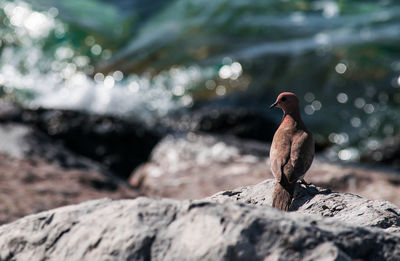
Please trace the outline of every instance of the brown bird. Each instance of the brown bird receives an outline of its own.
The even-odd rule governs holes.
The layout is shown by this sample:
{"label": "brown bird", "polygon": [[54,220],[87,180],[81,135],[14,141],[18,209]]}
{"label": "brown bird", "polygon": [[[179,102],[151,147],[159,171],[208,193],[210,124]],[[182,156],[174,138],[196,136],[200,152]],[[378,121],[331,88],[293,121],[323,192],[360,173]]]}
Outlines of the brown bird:
{"label": "brown bird", "polygon": [[270,151],[270,159],[271,169],[276,181],[274,188],[272,206],[288,212],[292,200],[295,186],[297,179],[305,183],[303,178],[306,172],[310,168],[314,155],[314,141],[311,132],[308,131],[300,116],[299,101],[295,94],[290,92],[282,92],[277,98],[276,102],[269,107],[272,108],[276,107],[282,109],[284,114],[280,125],[274,135]]}

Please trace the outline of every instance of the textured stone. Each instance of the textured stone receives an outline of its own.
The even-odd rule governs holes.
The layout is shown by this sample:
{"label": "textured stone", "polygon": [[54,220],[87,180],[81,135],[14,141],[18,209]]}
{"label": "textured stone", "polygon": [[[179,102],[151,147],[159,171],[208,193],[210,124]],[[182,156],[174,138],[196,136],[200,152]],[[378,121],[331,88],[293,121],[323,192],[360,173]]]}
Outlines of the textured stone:
{"label": "textured stone", "polygon": [[[348,224],[353,225],[377,227],[391,231],[400,232],[400,209],[395,205],[387,201],[381,200],[369,200],[353,194],[347,193],[336,193],[329,190],[313,186],[305,186],[298,184],[295,191],[295,196],[291,206],[291,210],[300,213],[318,215],[325,217],[332,217],[333,220],[342,221]],[[218,202],[232,201],[261,206],[270,206],[272,203],[272,195],[274,180],[270,179],[256,185],[241,187],[233,190],[220,192],[209,198]]]}
{"label": "textured stone", "polygon": [[[272,184],[272,180],[258,185],[239,189],[235,191],[223,192],[208,199],[192,201],[182,200],[140,198],[133,200],[116,200],[102,199],[69,206],[28,216],[12,223],[0,227],[0,260],[173,260],[352,260],[400,260],[400,237],[398,233],[391,233],[384,229],[373,227],[374,222],[362,224],[350,224],[354,215],[348,212],[347,219],[337,219],[320,215],[299,213],[301,206],[297,212],[284,213],[268,206],[259,191],[269,188]],[[329,193],[315,188],[308,188],[319,192],[314,197],[320,195],[327,205],[333,203]],[[234,202],[256,194],[258,205]],[[345,200],[349,195],[337,194]],[[272,192],[267,190],[261,194],[269,194]],[[356,197],[352,195],[350,201]]]}

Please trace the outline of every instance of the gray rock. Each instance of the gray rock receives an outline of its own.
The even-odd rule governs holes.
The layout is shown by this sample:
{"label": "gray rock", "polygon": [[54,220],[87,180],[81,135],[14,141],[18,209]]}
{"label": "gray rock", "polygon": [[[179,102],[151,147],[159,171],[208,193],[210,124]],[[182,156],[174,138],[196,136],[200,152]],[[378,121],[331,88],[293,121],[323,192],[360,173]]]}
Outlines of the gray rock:
{"label": "gray rock", "polygon": [[[400,232],[400,209],[395,205],[390,202],[382,200],[369,200],[353,194],[347,193],[337,193],[311,185],[306,187],[298,184],[295,191],[295,196],[290,210],[300,213],[318,215],[326,217],[355,226],[363,226],[378,227],[391,232]],[[256,185],[242,187],[229,191],[220,192],[208,198],[221,203],[228,201],[232,201],[261,206],[271,206],[272,202],[272,195],[274,180],[267,180]]]}
{"label": "gray rock", "polygon": [[28,137],[32,134],[32,130],[26,126],[21,124],[0,124],[0,152],[16,158],[23,158],[28,154],[31,149],[30,145],[26,142]]}
{"label": "gray rock", "polygon": [[[287,213],[268,207],[273,181],[267,181],[257,185],[219,193],[207,199],[191,201],[181,201],[165,199],[138,198],[134,200],[115,200],[105,199],[86,202],[28,216],[9,224],[0,227],[0,260],[245,260],[400,260],[400,234],[389,231],[399,227],[399,210],[393,205],[386,202],[376,203],[348,194],[331,193],[314,187],[305,188],[299,187],[293,207],[296,211]],[[333,215],[325,215],[318,212],[323,205],[327,205]],[[376,220],[386,217],[389,222],[385,225]],[[364,210],[363,218],[355,219]],[[361,211],[355,212],[357,203]],[[374,215],[380,211],[382,216]]]}

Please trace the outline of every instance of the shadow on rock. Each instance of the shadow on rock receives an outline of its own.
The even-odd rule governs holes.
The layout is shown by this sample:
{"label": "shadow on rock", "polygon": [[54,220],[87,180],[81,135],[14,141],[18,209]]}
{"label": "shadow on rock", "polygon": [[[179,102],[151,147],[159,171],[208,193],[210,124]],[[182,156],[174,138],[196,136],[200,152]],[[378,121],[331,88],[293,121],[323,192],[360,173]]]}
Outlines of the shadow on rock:
{"label": "shadow on rock", "polygon": [[310,202],[315,196],[319,194],[323,195],[327,195],[332,192],[330,191],[332,190],[326,189],[318,190],[317,187],[316,187],[312,185],[304,186],[300,184],[296,184],[295,192],[294,193],[294,197],[291,205],[290,208],[291,211],[295,211],[308,202]]}

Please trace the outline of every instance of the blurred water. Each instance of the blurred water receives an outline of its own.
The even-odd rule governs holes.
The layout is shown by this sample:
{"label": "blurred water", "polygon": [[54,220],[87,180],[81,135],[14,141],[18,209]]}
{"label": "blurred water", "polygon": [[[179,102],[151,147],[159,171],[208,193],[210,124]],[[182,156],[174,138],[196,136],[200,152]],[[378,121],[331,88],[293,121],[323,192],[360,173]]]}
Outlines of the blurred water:
{"label": "blurred water", "polygon": [[[193,98],[187,94],[193,86],[207,79],[216,77],[215,71],[197,66],[173,66],[155,75],[147,73],[140,75],[134,74],[124,75],[121,71],[117,70],[105,75],[100,72],[95,73],[94,68],[96,62],[109,58],[112,51],[104,48],[98,43],[93,35],[83,33],[77,41],[81,41],[83,46],[75,47],[74,38],[70,34],[80,34],[68,28],[68,24],[55,18],[59,13],[58,9],[51,7],[46,12],[38,12],[33,10],[31,5],[21,1],[12,2],[8,1],[1,2],[3,24],[2,33],[2,46],[0,76],[0,81],[4,94],[30,107],[44,106],[45,107],[89,110],[93,112],[135,117],[145,121],[150,121],[155,117],[163,116],[170,111],[182,107],[192,106]],[[86,17],[81,26],[87,25]],[[102,22],[97,23],[101,26]]]}
{"label": "blurred water", "polygon": [[395,135],[399,131],[400,77],[400,4],[395,1],[269,1],[254,0],[249,3],[237,0],[225,1],[184,0],[147,2],[139,0],[97,1],[76,1],[37,0],[30,2],[1,0],[0,4],[1,28],[0,84],[5,97],[18,100],[27,106],[81,109],[138,118],[148,121],[174,110],[191,106],[199,100],[233,96],[232,106],[247,106],[264,110],[280,91],[295,91],[301,99],[305,119],[320,142],[333,143],[333,156],[346,160],[357,160],[360,149],[377,147],[382,139]]}

